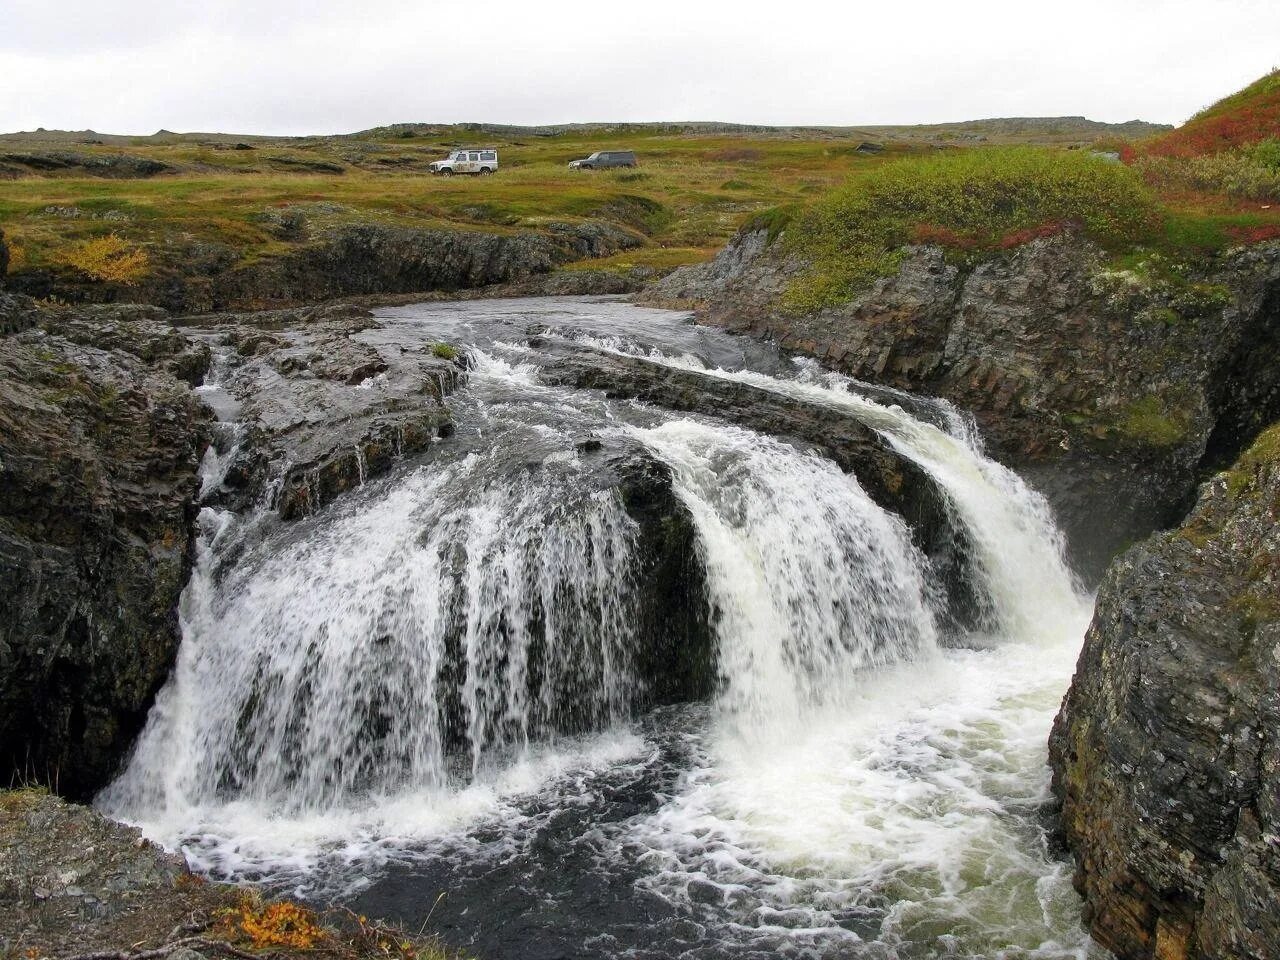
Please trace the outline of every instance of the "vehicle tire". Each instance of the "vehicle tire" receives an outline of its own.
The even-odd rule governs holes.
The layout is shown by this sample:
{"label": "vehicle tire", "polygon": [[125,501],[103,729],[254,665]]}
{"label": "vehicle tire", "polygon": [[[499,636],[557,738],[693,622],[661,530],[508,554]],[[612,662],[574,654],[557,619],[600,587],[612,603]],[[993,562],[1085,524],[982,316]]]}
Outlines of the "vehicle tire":
{"label": "vehicle tire", "polygon": [[493,170],[487,167],[482,167],[479,171],[479,176],[488,176],[492,174]]}
{"label": "vehicle tire", "polygon": [[439,175],[443,177],[449,177],[453,176],[453,170],[446,168],[439,171]]}
{"label": "vehicle tire", "polygon": [[591,170],[595,168],[592,165],[588,164],[584,164],[579,167],[580,170]]}

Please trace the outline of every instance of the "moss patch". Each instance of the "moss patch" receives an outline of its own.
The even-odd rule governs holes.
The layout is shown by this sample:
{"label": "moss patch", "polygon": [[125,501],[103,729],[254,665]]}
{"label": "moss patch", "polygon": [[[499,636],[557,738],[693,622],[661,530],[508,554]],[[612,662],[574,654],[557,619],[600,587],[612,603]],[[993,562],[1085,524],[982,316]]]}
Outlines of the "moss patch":
{"label": "moss patch", "polygon": [[1125,407],[1116,421],[1117,430],[1126,437],[1144,444],[1157,447],[1169,447],[1176,446],[1187,438],[1191,419],[1185,410],[1169,404],[1160,396],[1153,394],[1132,402]]}

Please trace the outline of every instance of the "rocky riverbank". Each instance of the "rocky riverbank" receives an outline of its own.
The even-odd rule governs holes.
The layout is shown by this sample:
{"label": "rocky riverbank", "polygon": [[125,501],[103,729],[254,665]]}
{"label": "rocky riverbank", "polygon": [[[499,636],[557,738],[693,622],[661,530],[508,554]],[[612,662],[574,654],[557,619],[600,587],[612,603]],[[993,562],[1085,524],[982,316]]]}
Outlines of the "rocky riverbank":
{"label": "rocky riverbank", "polygon": [[780,239],[763,229],[745,231],[711,263],[683,268],[652,284],[642,296],[649,303],[693,307],[703,321],[767,337],[861,380],[948,398],[974,415],[997,456],[1029,478],[1050,498],[1067,532],[1078,568],[1095,581],[1116,551],[1161,526],[1178,521],[1205,472],[1226,465],[1261,427],[1280,415],[1280,370],[1260,360],[1280,346],[1280,245],[1242,248],[1200,268],[1158,272],[1115,268],[1098,247],[1073,234],[1040,239],[970,267],[955,266],[938,247],[910,247],[897,273],[847,304],[801,315],[785,309],[782,294],[807,265]]}
{"label": "rocky riverbank", "polygon": [[1124,554],[1107,573],[1070,692],[1054,727],[1050,749],[1063,833],[1077,860],[1076,884],[1084,899],[1093,936],[1123,959],[1280,958],[1280,617],[1280,429],[1279,424],[1263,434],[1234,466],[1205,485],[1194,511],[1178,529],[1152,537]]}
{"label": "rocky riverbank", "polygon": [[47,313],[17,298],[6,297],[0,307],[7,328],[26,328],[0,339],[0,740],[4,745],[3,763],[21,777],[53,785],[70,796],[85,797],[104,782],[138,730],[175,654],[178,602],[189,569],[198,467],[208,435],[208,415],[183,376],[199,378],[209,353],[176,334],[144,308],[70,317]]}
{"label": "rocky riverbank", "polygon": [[349,915],[323,915],[288,901],[271,901],[245,889],[207,881],[191,873],[185,861],[144,839],[136,829],[108,820],[91,809],[66,802],[42,790],[0,791],[0,956],[33,959],[95,957],[99,960],[211,960],[222,957],[318,957],[336,960],[375,957],[397,960],[448,960],[457,956],[430,940]]}
{"label": "rocky riverbank", "polygon": [[[187,319],[181,327],[161,308],[132,305],[67,308],[48,307],[14,295],[0,295],[5,336],[0,338],[0,734],[4,763],[17,779],[47,784],[69,797],[86,798],[107,782],[135,737],[173,662],[178,642],[178,601],[191,569],[197,512],[202,504],[242,509],[266,499],[285,521],[311,511],[422,449],[451,428],[443,400],[460,372],[447,344],[413,353],[390,347],[380,352],[355,337],[374,324],[365,310],[351,306]],[[220,466],[212,480],[200,465],[211,456]]]}

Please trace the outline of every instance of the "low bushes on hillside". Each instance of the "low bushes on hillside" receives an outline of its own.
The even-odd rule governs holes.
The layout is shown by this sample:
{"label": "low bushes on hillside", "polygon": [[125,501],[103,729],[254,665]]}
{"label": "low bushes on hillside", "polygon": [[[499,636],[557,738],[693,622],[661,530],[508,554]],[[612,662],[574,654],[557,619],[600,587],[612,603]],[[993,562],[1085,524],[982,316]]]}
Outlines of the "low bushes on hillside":
{"label": "low bushes on hillside", "polygon": [[992,250],[1015,245],[1072,225],[1108,247],[1126,247],[1150,235],[1160,219],[1156,202],[1135,169],[1084,153],[1031,148],[1004,148],[956,152],[886,164],[819,201],[787,229],[787,243],[813,265],[793,286],[786,299],[792,309],[808,310],[847,300],[875,280],[896,270],[904,244],[925,242],[972,250]]}
{"label": "low bushes on hillside", "polygon": [[1276,70],[1200,112],[1177,129],[1141,145],[1140,152],[1147,155],[1177,158],[1197,157],[1251,145],[1274,137],[1280,128],[1280,70]]}
{"label": "low bushes on hillside", "polygon": [[1280,138],[1273,137],[1266,140],[1216,153],[1187,157],[1158,154],[1137,154],[1131,161],[1149,183],[1160,190],[1188,190],[1220,193],[1237,199],[1267,201],[1280,200]]}

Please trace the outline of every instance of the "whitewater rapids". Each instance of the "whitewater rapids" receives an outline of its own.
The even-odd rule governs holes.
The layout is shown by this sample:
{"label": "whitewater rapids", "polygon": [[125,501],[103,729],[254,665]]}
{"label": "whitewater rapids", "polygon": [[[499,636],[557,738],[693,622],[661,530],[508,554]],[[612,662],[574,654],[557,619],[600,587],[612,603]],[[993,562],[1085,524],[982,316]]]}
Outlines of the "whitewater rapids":
{"label": "whitewater rapids", "polygon": [[[472,370],[452,402],[459,431],[456,457],[411,463],[293,526],[205,509],[197,567],[183,601],[180,657],[126,771],[97,801],[214,876],[280,887],[437,930],[449,941],[482,957],[1101,957],[1082,929],[1068,864],[1051,856],[1040,816],[1047,799],[1046,738],[1092,610],[1063,559],[1062,539],[1042,498],[985,454],[964,417],[936,400],[898,406],[850,381],[688,322],[688,316],[599,299],[419,305],[383,311],[384,328],[360,335],[379,345],[446,341],[468,350]],[[876,505],[853,477],[811,451],[705,416],[686,416],[539,382],[537,354],[518,335],[534,320],[555,335],[840,409],[876,431],[936,484],[954,521],[966,531],[985,615],[967,637],[943,639],[934,573],[903,520]],[[646,586],[632,574],[637,531],[616,492],[598,483],[577,443],[584,433],[637,445],[670,469],[674,493],[693,521],[717,652],[718,689],[711,701],[634,716],[634,603]],[[206,486],[226,465],[208,462]]]}

